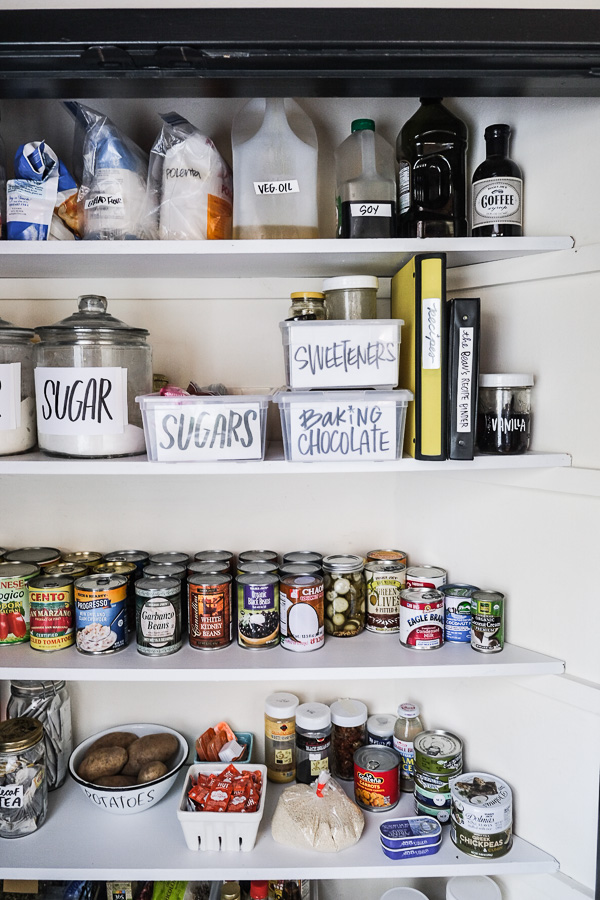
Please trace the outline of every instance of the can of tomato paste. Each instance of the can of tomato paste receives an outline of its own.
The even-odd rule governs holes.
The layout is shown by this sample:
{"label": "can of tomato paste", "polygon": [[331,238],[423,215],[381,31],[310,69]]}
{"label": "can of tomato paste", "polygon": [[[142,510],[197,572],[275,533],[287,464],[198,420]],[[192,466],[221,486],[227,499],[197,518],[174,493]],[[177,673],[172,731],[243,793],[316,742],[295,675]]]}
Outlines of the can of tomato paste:
{"label": "can of tomato paste", "polygon": [[0,562],[0,645],[5,644],[21,643],[29,640],[29,605],[28,582],[39,574],[40,570],[37,565],[26,563],[12,563]]}
{"label": "can of tomato paste", "polygon": [[410,649],[431,650],[441,647],[444,641],[444,596],[440,591],[422,588],[408,588],[400,593],[400,641],[402,645]]}
{"label": "can of tomato paste", "polygon": [[379,745],[367,745],[357,749],[354,754],[354,786],[356,803],[361,807],[370,811],[386,812],[395,807],[399,801],[399,772],[400,756],[397,751],[392,748]]}
{"label": "can of tomato paste", "polygon": [[32,649],[47,651],[59,650],[73,645],[75,641],[74,620],[73,578],[65,575],[49,576],[45,574],[34,578],[29,583],[30,623],[30,642]]}
{"label": "can of tomato paste", "polygon": [[280,644],[286,649],[299,652],[304,652],[318,649],[324,645],[324,600],[323,577],[316,575],[299,575],[282,578],[280,584]]}
{"label": "can of tomato paste", "polygon": [[202,650],[215,650],[229,645],[232,640],[232,576],[227,574],[207,575],[193,574],[188,579],[189,617],[189,643],[192,648]]}

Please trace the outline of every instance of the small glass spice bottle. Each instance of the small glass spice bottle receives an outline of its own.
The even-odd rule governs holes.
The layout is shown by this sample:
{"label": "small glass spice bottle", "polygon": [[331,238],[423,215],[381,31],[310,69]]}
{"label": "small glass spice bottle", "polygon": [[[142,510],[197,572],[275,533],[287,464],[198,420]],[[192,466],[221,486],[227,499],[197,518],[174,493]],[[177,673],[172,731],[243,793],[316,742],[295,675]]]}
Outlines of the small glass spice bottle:
{"label": "small glass spice bottle", "polygon": [[314,702],[300,705],[296,711],[296,780],[300,783],[309,784],[317,778],[321,772],[330,770],[331,738],[331,713],[329,707],[322,703]]}
{"label": "small glass spice bottle", "polygon": [[324,294],[320,292],[304,291],[290,293],[292,304],[288,312],[288,319],[295,319],[302,318],[309,316],[317,320],[326,320],[326,312],[324,302]]}
{"label": "small glass spice bottle", "polygon": [[401,757],[399,770],[400,790],[404,792],[412,792],[414,787],[414,770],[415,764],[414,739],[425,727],[420,717],[420,708],[414,703],[404,703],[398,706],[398,718],[395,725],[393,745]]}
{"label": "small glass spice bottle", "polygon": [[0,838],[17,838],[35,832],[44,822],[47,814],[48,794],[46,775],[43,724],[35,718],[27,717],[19,717],[0,722]]}
{"label": "small glass spice bottle", "polygon": [[341,779],[351,781],[354,777],[354,751],[367,743],[367,734],[366,725],[368,714],[367,706],[361,701],[352,699],[341,699],[330,705],[332,728],[332,774]]}
{"label": "small glass spice bottle", "polygon": [[269,781],[280,783],[291,783],[296,777],[296,729],[295,716],[300,700],[293,694],[286,692],[275,692],[266,698],[264,707],[265,729],[265,763],[267,767],[267,777]]}
{"label": "small glass spice bottle", "polygon": [[65,681],[23,681],[10,681],[10,696],[6,710],[8,719],[34,718],[43,725],[46,768],[46,779],[49,792],[64,784],[67,772],[68,763],[72,750],[71,706],[70,697]]}

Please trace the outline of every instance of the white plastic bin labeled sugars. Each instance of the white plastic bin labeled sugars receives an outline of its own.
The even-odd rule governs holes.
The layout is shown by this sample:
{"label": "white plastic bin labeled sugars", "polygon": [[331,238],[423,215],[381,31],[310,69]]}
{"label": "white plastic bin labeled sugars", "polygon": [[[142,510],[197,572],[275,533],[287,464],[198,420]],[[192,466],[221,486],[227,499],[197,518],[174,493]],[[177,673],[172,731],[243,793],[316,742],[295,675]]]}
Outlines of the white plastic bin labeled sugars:
{"label": "white plastic bin labeled sugars", "polygon": [[392,389],[398,385],[402,319],[365,319],[360,320],[286,321],[280,323],[285,357],[286,385],[293,391],[323,389],[367,388]]}
{"label": "white plastic bin labeled sugars", "polygon": [[285,456],[287,461],[389,461],[401,458],[407,405],[414,397],[409,390],[379,391],[345,391],[277,392],[273,398],[280,408]]}

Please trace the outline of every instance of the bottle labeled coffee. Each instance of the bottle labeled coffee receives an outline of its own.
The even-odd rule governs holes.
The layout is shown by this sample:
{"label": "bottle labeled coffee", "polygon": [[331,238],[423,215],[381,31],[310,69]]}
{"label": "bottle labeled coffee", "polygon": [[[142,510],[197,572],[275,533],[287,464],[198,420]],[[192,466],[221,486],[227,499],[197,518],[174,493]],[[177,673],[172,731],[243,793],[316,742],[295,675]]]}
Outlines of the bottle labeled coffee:
{"label": "bottle labeled coffee", "polygon": [[509,142],[511,131],[507,124],[497,124],[486,127],[484,134],[486,145],[486,159],[476,169],[473,176],[472,207],[472,236],[522,236],[522,193],[523,183],[521,170],[517,164],[509,158]]}
{"label": "bottle labeled coffee", "polygon": [[396,151],[399,167],[399,237],[461,237],[467,235],[466,194],[466,155],[468,136],[466,124],[447,109],[439,98],[421,98],[421,107],[405,124],[397,138]]}

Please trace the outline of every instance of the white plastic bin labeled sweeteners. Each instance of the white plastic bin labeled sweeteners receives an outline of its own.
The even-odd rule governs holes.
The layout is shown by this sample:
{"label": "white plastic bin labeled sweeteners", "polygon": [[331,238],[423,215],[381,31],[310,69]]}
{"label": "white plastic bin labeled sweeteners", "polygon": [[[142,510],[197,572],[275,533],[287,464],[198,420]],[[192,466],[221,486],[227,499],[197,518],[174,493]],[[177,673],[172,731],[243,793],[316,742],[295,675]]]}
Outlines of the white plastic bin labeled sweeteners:
{"label": "white plastic bin labeled sweeteners", "polygon": [[233,763],[240,772],[261,770],[262,776],[262,786],[259,807],[256,812],[214,812],[188,811],[188,792],[192,785],[192,777],[199,773],[210,774],[222,772],[230,764],[206,763],[191,765],[188,771],[180,797],[177,814],[188,848],[194,851],[250,851],[254,846],[264,810],[267,785],[266,765]]}
{"label": "white plastic bin labeled sweeteners", "polygon": [[141,408],[148,459],[153,462],[189,462],[239,460],[264,460],[267,410],[269,397],[264,395],[250,395],[234,394],[214,396],[196,396],[170,397],[152,394],[135,397]]}
{"label": "white plastic bin labeled sweeteners", "polygon": [[293,391],[326,389],[367,388],[392,389],[398,385],[402,319],[364,319],[360,320],[287,321],[280,323],[284,348],[286,381],[288,388]]}
{"label": "white plastic bin labeled sweeteners", "polygon": [[407,405],[414,398],[409,390],[378,391],[345,391],[277,392],[273,399],[280,407],[285,457],[289,461],[389,461],[401,458]]}

